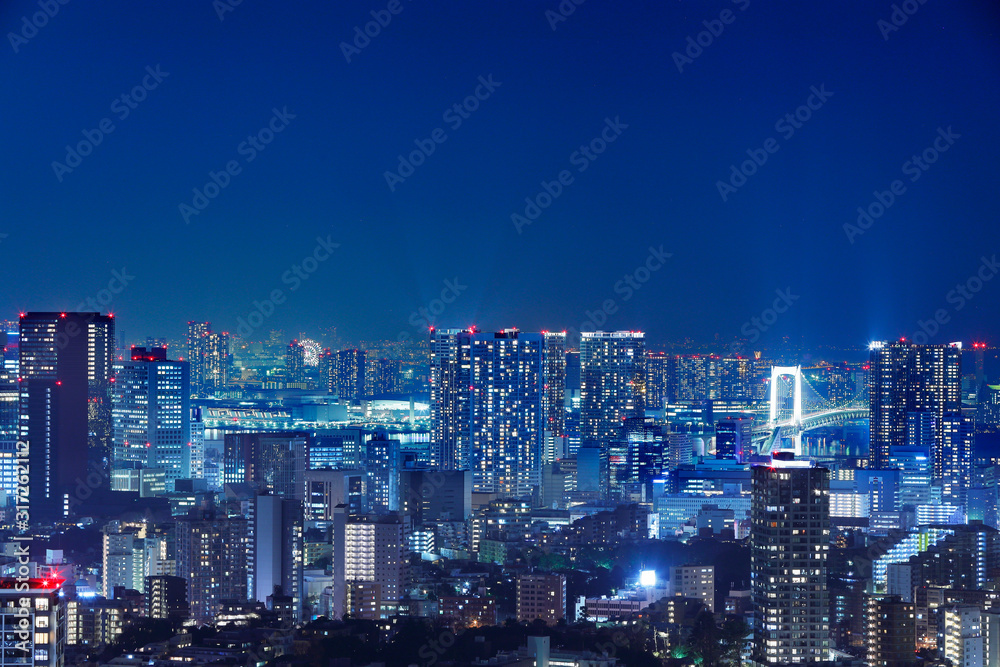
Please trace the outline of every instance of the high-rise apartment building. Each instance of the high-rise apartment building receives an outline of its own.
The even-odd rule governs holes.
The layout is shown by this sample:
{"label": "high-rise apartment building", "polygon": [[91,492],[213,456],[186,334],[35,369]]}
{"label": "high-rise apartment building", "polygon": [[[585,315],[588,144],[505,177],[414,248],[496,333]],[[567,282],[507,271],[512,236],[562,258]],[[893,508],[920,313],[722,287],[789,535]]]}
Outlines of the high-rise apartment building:
{"label": "high-rise apartment building", "polygon": [[624,421],[631,419],[643,420],[645,412],[645,364],[646,360],[644,334],[640,332],[585,332],[581,334],[581,442],[606,447],[614,440],[621,438]]}
{"label": "high-rise apartment building", "polygon": [[756,366],[754,360],[741,357],[726,357],[718,360],[719,386],[719,393],[718,398],[723,401],[732,402],[749,402],[753,400],[753,385],[756,379]]}
{"label": "high-rise apartment building", "polygon": [[224,483],[247,483],[262,493],[268,493],[285,498],[303,500],[305,473],[307,465],[309,434],[305,432],[288,431],[284,432],[260,432],[226,433],[224,437]]}
{"label": "high-rise apartment building", "polygon": [[187,362],[167,360],[165,348],[152,348],[132,347],[129,361],[124,361],[116,368],[112,408],[113,433],[112,468],[115,469],[124,463],[138,463],[144,468],[164,469],[168,492],[172,491],[176,479],[191,477],[191,452],[189,366]]}
{"label": "high-rise apartment building", "polygon": [[829,471],[808,461],[791,459],[788,455],[775,455],[770,465],[752,466],[751,543],[751,587],[754,606],[754,630],[753,651],[756,661],[777,664],[787,664],[826,661],[830,659],[830,609],[827,585],[827,567],[829,552]]}
{"label": "high-rise apartment building", "polygon": [[29,443],[29,506],[33,520],[55,519],[69,513],[69,494],[88,471],[88,465],[103,472],[110,457],[111,433],[111,381],[115,342],[114,317],[91,313],[34,312],[21,315],[19,352],[20,378],[19,439]]}
{"label": "high-rise apartment building", "polygon": [[[408,541],[410,530],[409,517],[398,513],[377,516],[367,515],[347,518],[343,527],[338,526],[336,520],[333,540],[335,554],[343,554],[344,567],[334,568],[334,591],[342,590],[346,592],[345,608],[360,617],[375,620],[390,617],[397,613],[400,599],[405,592],[409,571]],[[336,546],[342,541],[342,551]],[[343,537],[339,533],[343,529]]]}
{"label": "high-rise apartment building", "polygon": [[566,577],[562,574],[524,574],[517,577],[516,602],[517,620],[522,623],[530,623],[539,619],[550,625],[554,625],[566,616]]}
{"label": "high-rise apartment building", "polygon": [[957,667],[980,667],[985,665],[984,659],[985,637],[982,611],[978,606],[961,605],[944,610],[942,628],[944,637],[943,658]]}
{"label": "high-rise apartment building", "polygon": [[214,395],[226,389],[229,383],[231,366],[230,337],[227,332],[212,332],[211,324],[207,322],[188,322],[188,361],[190,365],[191,391],[201,395]]}
{"label": "high-rise apartment building", "polygon": [[475,490],[513,497],[526,493],[539,484],[545,435],[550,417],[555,428],[561,428],[555,405],[564,390],[563,334],[526,333],[508,329],[497,332],[434,330],[431,334],[431,393],[432,434],[441,468],[448,470],[472,469]]}
{"label": "high-rise apartment building", "polygon": [[657,410],[662,409],[672,398],[672,381],[675,357],[662,352],[647,352],[646,362],[645,401],[648,408]]}
{"label": "high-rise apartment building", "polygon": [[177,574],[187,580],[187,595],[191,618],[201,624],[215,621],[223,601],[248,599],[248,555],[251,551],[251,528],[247,519],[239,516],[228,516],[223,511],[212,509],[200,512],[194,511],[187,517],[178,519],[175,525]]}
{"label": "high-rise apartment building", "polygon": [[397,393],[399,389],[400,369],[400,361],[391,359],[367,357],[365,364],[365,377],[362,395],[370,397]]}
{"label": "high-rise apartment building", "polygon": [[714,613],[715,607],[715,568],[711,565],[685,565],[671,567],[668,585],[668,595],[677,596],[698,600],[703,603],[710,612]]}
{"label": "high-rise apartment building", "polygon": [[320,389],[331,394],[337,392],[337,365],[338,355],[329,348],[324,348],[319,356],[318,365],[320,380]]}
{"label": "high-rise apartment building", "polygon": [[865,635],[867,646],[867,662],[870,667],[915,667],[919,662],[916,658],[916,631],[915,608],[913,602],[908,602],[897,596],[870,596],[867,601],[866,612]]}
{"label": "high-rise apartment building", "polygon": [[720,396],[720,358],[713,355],[682,355],[675,358],[674,380],[674,400],[678,402],[696,403],[708,400],[718,400]]}
{"label": "high-rise apartment building", "polygon": [[250,592],[253,598],[266,604],[268,597],[274,595],[279,587],[282,595],[291,598],[292,616],[297,623],[302,621],[304,594],[303,570],[304,562],[303,539],[303,505],[301,501],[269,495],[258,495],[254,499],[252,562],[250,566]]}
{"label": "high-rise apartment building", "polygon": [[63,582],[60,578],[0,578],[0,623],[4,629],[3,664],[24,667],[62,667],[65,663],[65,648],[67,641],[67,614],[66,601],[61,590]]}
{"label": "high-rise apartment building", "polygon": [[340,399],[354,400],[360,398],[364,395],[365,387],[366,352],[358,349],[340,350],[337,356],[337,393]]}
{"label": "high-rise apartment building", "polygon": [[544,433],[543,406],[545,375],[543,361],[544,339],[542,334],[524,333],[512,329],[494,333],[477,333],[472,340],[470,385],[471,389],[471,451],[470,460],[475,491],[518,497],[529,492],[540,483],[541,458]]}
{"label": "high-rise apartment building", "polygon": [[544,430],[548,432],[554,437],[563,437],[566,433],[566,409],[565,405],[566,387],[566,332],[543,332],[544,345],[543,352],[543,359],[545,379],[543,398]]}
{"label": "high-rise apartment building", "polygon": [[292,383],[301,383],[305,382],[305,348],[294,339],[285,350],[285,374],[287,382]]}
{"label": "high-rise apartment building", "polygon": [[430,397],[432,441],[437,449],[436,464],[444,470],[464,470],[470,468],[471,434],[470,422],[471,416],[471,347],[474,333],[470,331],[432,329],[430,336]]}
{"label": "high-rise apartment building", "polygon": [[[886,468],[893,447],[916,443],[907,440],[908,414],[916,412],[932,414],[939,423],[945,414],[961,412],[961,349],[959,344],[919,345],[900,340],[892,342],[875,342],[870,345],[869,393],[870,399],[870,429],[869,468]],[[931,450],[935,477],[943,477],[945,461],[940,432],[936,437]]]}

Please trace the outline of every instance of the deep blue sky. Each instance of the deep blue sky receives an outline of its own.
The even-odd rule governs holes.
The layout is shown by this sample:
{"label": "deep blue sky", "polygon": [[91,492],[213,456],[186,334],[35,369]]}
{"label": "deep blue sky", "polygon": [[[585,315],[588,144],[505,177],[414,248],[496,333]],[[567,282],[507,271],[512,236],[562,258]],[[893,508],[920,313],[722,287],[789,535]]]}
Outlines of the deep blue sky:
{"label": "deep blue sky", "polygon": [[[0,146],[6,167],[2,181],[5,275],[0,314],[74,307],[107,286],[116,268],[135,276],[110,304],[127,336],[178,335],[189,319],[209,320],[229,331],[275,288],[287,298],[263,327],[309,332],[333,325],[349,338],[419,335],[409,316],[440,294],[447,278],[468,286],[437,320],[442,326],[576,328],[608,298],[618,307],[605,327],[646,330],[655,340],[733,338],[786,287],[800,298],[765,334],[843,345],[912,333],[940,307],[948,316],[937,341],[984,336],[996,342],[1000,280],[990,282],[958,312],[946,295],[1000,248],[998,165],[1000,150],[1000,17],[993,3],[928,0],[886,41],[876,22],[890,19],[892,2],[860,2],[726,2],[585,2],[553,31],[545,15],[558,1],[446,3],[402,0],[403,10],[348,64],[339,46],[388,2],[243,2],[220,21],[210,0],[81,2],[72,0],[14,52],[8,33],[22,30],[22,17],[39,11],[36,1],[10,0],[0,7],[5,42],[0,46]],[[907,190],[870,229],[850,243],[842,227],[895,179],[905,180]],[[575,181],[520,235],[509,217],[565,168]],[[390,193],[383,174],[439,126],[448,137],[414,174]],[[233,158],[243,171],[187,225],[177,207]],[[715,184],[771,136],[781,148],[724,203]],[[51,165],[105,117],[116,129],[60,183]],[[680,74],[671,56],[728,7],[736,19]],[[962,137],[912,184],[900,167],[949,126]],[[569,162],[572,152],[598,135],[608,116],[629,126],[582,174]],[[297,116],[249,165],[236,146],[268,123],[275,106]],[[441,113],[473,92],[479,75],[502,84],[456,131],[449,129]],[[660,244],[673,256],[628,301],[613,288]],[[281,275],[313,251],[319,234],[341,245],[294,293]],[[143,81],[147,65],[170,73],[124,121],[110,107],[114,99]],[[789,140],[775,130],[775,121],[805,103],[814,85],[834,93]]]}

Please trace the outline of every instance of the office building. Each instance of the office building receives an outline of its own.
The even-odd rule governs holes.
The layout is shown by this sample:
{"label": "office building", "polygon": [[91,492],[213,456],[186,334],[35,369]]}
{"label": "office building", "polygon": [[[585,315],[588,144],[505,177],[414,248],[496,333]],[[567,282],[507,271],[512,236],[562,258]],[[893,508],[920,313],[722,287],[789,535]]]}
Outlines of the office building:
{"label": "office building", "polygon": [[753,417],[748,416],[724,419],[716,423],[716,457],[722,459],[731,459],[743,463],[752,452]]}
{"label": "office building", "polygon": [[34,312],[20,317],[20,411],[19,440],[29,443],[29,504],[32,520],[53,520],[69,513],[71,492],[91,468],[106,473],[105,461],[110,458],[111,432],[111,382],[115,334],[114,317],[91,313]]}
{"label": "office building", "polygon": [[643,420],[645,412],[645,344],[643,332],[586,332],[581,335],[581,439],[585,443],[606,447],[613,441],[621,437],[624,422],[628,420]]}
{"label": "office building", "polygon": [[112,419],[113,423],[113,470],[121,468],[123,463],[134,463],[143,468],[164,469],[168,491],[172,491],[176,479],[191,477],[191,453],[189,366],[185,361],[167,361],[166,348],[152,348],[132,347],[129,361],[124,361],[117,367],[113,385]]}
{"label": "office building", "polygon": [[337,507],[343,505],[350,516],[368,512],[368,474],[362,470],[324,470],[306,470],[305,475],[304,507],[306,520],[315,521],[332,521]]}
{"label": "office building", "polygon": [[754,628],[753,651],[755,659],[761,662],[780,664],[826,661],[830,659],[830,609],[827,585],[827,566],[829,551],[829,471],[806,461],[795,460],[788,455],[775,455],[770,465],[752,466],[751,547],[751,586],[754,605]]}

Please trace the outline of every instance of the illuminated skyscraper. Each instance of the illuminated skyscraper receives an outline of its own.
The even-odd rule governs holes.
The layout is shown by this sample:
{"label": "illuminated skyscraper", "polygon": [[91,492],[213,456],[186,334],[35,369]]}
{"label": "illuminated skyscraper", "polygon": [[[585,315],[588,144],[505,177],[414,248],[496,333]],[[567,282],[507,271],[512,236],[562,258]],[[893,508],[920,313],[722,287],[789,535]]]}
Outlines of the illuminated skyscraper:
{"label": "illuminated skyscraper", "polygon": [[827,583],[827,566],[829,554],[829,472],[808,462],[775,457],[770,465],[752,466],[751,547],[751,588],[754,607],[754,630],[753,651],[755,660],[766,663],[785,664],[827,661],[830,657],[830,610]]}
{"label": "illuminated skyscraper", "polygon": [[303,579],[304,554],[303,549],[303,505],[301,501],[269,495],[259,495],[254,498],[253,508],[254,512],[252,546],[252,560],[249,573],[249,592],[253,599],[266,603],[268,596],[274,595],[276,587],[280,587],[282,594],[291,598],[294,621],[301,622],[304,598]]}
{"label": "illuminated skyscraper", "polygon": [[581,439],[585,443],[607,446],[612,440],[619,439],[626,419],[643,419],[645,411],[645,342],[643,332],[584,332],[581,338]]}
{"label": "illuminated skyscraper", "polygon": [[190,383],[193,392],[203,395],[214,395],[226,389],[229,383],[231,362],[229,334],[225,332],[219,333],[212,332],[210,322],[188,322],[188,361],[190,365]]}
{"label": "illuminated skyscraper", "polygon": [[111,381],[115,334],[114,318],[96,313],[39,312],[22,315],[20,322],[20,439],[29,443],[29,501],[32,519],[54,519],[68,512],[69,495],[88,471],[88,462],[104,472],[110,456],[111,428]]}
{"label": "illuminated skyscraper", "polygon": [[432,440],[437,450],[437,465],[444,470],[467,470],[470,466],[471,344],[474,333],[470,331],[433,329],[430,335],[430,375]]}
{"label": "illuminated skyscraper", "polygon": [[719,400],[731,402],[748,402],[753,400],[753,384],[756,377],[755,362],[751,359],[736,357],[728,357],[718,360],[719,384]]}
{"label": "illuminated skyscraper", "polygon": [[471,463],[475,492],[499,493],[503,496],[519,496],[530,492],[532,487],[539,486],[543,437],[543,401],[545,377],[543,355],[545,343],[543,334],[518,332],[515,328],[493,333],[476,333],[472,340],[471,355]]}
{"label": "illuminated skyscraper", "polygon": [[305,382],[305,348],[294,339],[288,346],[285,353],[285,372],[286,378],[289,383],[300,383]]}
{"label": "illuminated skyscraper", "polygon": [[337,388],[337,355],[329,347],[322,350],[319,356],[318,364],[320,380],[320,390],[329,393],[335,393]]}
{"label": "illuminated skyscraper", "polygon": [[172,491],[176,479],[191,477],[191,452],[189,368],[188,362],[167,360],[165,348],[151,348],[133,347],[130,360],[121,362],[115,377],[112,410],[113,432],[113,469],[126,462],[140,463],[144,468],[164,469],[168,489]]}
{"label": "illuminated skyscraper", "polygon": [[[893,447],[916,443],[907,440],[908,413],[920,412],[933,416],[939,425],[944,415],[961,411],[961,349],[959,344],[929,345],[917,345],[903,340],[889,343],[877,342],[871,344],[869,384],[870,406],[870,432],[869,467],[877,469],[887,465]],[[944,476],[946,456],[942,448],[943,431],[938,429],[931,447],[935,478]]]}
{"label": "illuminated skyscraper", "polygon": [[716,400],[720,398],[720,358],[712,355],[682,355],[675,359],[675,377],[674,399],[679,402],[701,402],[707,400]]}
{"label": "illuminated skyscraper", "polygon": [[304,486],[309,434],[304,432],[278,432],[226,433],[224,439],[224,483],[248,483],[260,492],[304,501]]}
{"label": "illuminated skyscraper", "polygon": [[370,397],[397,393],[399,389],[400,361],[384,358],[367,358],[365,364],[365,373],[363,395]]}
{"label": "illuminated skyscraper", "polygon": [[566,383],[566,332],[543,332],[544,340],[544,350],[545,382],[543,398],[544,430],[550,432],[552,436],[559,437],[565,436],[566,428],[566,412],[565,405]]}
{"label": "illuminated skyscraper", "polygon": [[201,322],[189,321],[187,341],[188,346],[187,357],[190,367],[190,383],[192,391],[200,393],[203,389],[205,381],[205,369],[206,343],[205,338],[211,333],[211,324],[207,322]]}
{"label": "illuminated skyscraper", "polygon": [[338,351],[337,366],[337,393],[339,398],[351,400],[357,399],[364,395],[366,356],[365,350],[351,349]]}
{"label": "illuminated skyscraper", "polygon": [[648,352],[646,359],[646,404],[649,409],[662,409],[665,404],[672,399],[671,394],[671,380],[674,363],[674,356],[661,352]]}
{"label": "illuminated skyscraper", "polygon": [[522,495],[539,484],[546,422],[550,414],[558,428],[554,404],[564,392],[563,334],[520,333],[515,328],[492,333],[454,330],[434,330],[431,335],[431,391],[432,435],[438,449],[441,468],[449,470],[473,469],[474,490],[507,495]]}

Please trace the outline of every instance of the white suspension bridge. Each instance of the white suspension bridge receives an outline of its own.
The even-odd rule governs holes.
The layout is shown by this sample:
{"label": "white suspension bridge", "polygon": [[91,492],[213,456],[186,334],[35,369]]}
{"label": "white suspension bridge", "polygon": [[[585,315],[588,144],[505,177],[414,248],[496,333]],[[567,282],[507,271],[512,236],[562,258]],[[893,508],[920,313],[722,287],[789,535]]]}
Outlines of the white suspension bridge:
{"label": "white suspension bridge", "polygon": [[862,387],[851,397],[837,404],[822,396],[803,375],[801,366],[774,366],[771,372],[768,421],[754,428],[753,439],[759,453],[766,454],[781,450],[794,451],[796,455],[802,454],[801,437],[806,431],[843,422],[867,418],[869,414],[867,387]]}

